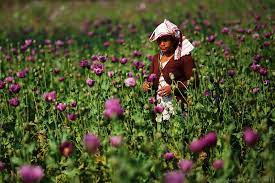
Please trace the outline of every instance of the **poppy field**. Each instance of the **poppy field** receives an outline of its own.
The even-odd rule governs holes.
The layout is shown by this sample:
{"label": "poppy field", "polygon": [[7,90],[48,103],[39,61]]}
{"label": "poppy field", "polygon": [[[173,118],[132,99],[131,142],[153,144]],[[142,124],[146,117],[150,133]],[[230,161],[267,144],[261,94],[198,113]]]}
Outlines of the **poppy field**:
{"label": "poppy field", "polygon": [[[75,183],[90,182],[116,182],[120,183],[155,182],[175,183],[190,182],[275,182],[275,136],[274,125],[275,121],[274,98],[274,37],[274,11],[275,5],[273,1],[243,0],[235,1],[217,0],[168,2],[160,0],[128,1],[119,0],[115,1],[102,0],[98,1],[14,1],[0,4],[0,175],[0,182],[56,182],[60,183],[71,182]],[[154,55],[159,51],[156,43],[148,42],[150,34],[164,19],[168,19],[179,27],[183,34],[196,48],[191,52],[199,78],[198,86],[194,81],[194,76],[189,80],[186,90],[185,109],[182,113],[179,102],[173,98],[175,113],[168,122],[156,122],[153,118],[163,111],[155,102],[154,91],[144,92],[141,85],[149,79],[149,68]]]}

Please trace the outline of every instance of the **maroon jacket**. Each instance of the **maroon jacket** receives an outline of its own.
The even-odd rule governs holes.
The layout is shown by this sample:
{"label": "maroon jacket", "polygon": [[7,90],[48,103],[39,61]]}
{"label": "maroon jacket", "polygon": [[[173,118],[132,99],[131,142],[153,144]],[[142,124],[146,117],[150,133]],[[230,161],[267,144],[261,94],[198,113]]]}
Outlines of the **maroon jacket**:
{"label": "maroon jacket", "polygon": [[[188,55],[182,56],[180,60],[174,60],[173,56],[162,70],[163,76],[167,84],[171,85],[172,84],[172,80],[170,78],[169,73],[173,73],[174,77],[174,81],[176,81],[178,90],[177,88],[175,91],[174,90],[177,99],[182,101],[182,102],[186,103],[186,102],[181,95],[181,93],[185,96],[186,96],[185,89],[186,91],[185,87],[187,87],[187,81],[193,76],[195,80],[196,84],[197,87],[198,83],[198,78],[197,73],[195,73],[195,77],[192,69],[195,68],[195,64],[191,54]],[[158,88],[160,74],[159,65],[159,53],[155,55],[154,56],[150,69],[150,74],[156,74],[157,78],[153,80],[153,89],[157,90]]]}

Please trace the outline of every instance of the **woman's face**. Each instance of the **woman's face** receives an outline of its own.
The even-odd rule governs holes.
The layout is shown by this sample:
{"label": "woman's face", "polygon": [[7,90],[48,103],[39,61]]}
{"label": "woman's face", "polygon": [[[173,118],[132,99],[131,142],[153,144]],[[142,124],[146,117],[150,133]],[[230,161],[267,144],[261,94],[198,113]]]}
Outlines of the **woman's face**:
{"label": "woman's face", "polygon": [[160,49],[163,53],[174,51],[174,40],[172,36],[168,35],[167,36],[163,36],[157,39],[157,42]]}

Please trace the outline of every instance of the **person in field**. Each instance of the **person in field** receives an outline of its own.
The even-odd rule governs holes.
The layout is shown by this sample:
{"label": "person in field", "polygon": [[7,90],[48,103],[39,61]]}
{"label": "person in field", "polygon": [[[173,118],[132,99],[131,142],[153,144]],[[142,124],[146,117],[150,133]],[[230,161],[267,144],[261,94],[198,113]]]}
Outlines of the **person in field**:
{"label": "person in field", "polygon": [[[151,35],[149,39],[151,42],[156,41],[159,47],[159,51],[153,58],[150,68],[150,74],[146,81],[143,84],[143,90],[146,91],[152,89],[157,92],[155,94],[156,99],[158,105],[163,107],[163,112],[156,117],[156,121],[168,121],[174,113],[174,108],[172,104],[173,93],[178,101],[181,102],[182,110],[184,110],[184,103],[186,103],[186,90],[188,86],[188,80],[193,76],[196,84],[198,84],[198,79],[197,75],[194,71],[195,65],[194,60],[191,55],[191,51],[195,48],[182,34],[178,27],[176,25],[165,19],[164,22],[157,26],[157,27]],[[175,87],[172,93],[172,83],[174,83]]]}

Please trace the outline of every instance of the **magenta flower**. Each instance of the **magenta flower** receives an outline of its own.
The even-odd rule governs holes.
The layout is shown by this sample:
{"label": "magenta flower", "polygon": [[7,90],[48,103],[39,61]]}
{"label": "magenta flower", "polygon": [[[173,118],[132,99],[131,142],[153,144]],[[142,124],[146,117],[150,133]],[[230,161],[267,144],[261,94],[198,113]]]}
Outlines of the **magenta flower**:
{"label": "magenta flower", "polygon": [[252,33],[252,37],[254,40],[259,39],[260,35],[258,33],[254,33],[253,35]]}
{"label": "magenta flower", "polygon": [[211,95],[211,92],[209,90],[205,90],[203,95],[207,97]]}
{"label": "magenta flower", "polygon": [[205,143],[205,145],[206,147],[210,147],[216,145],[217,141],[217,136],[215,132],[211,132],[207,134],[200,139]]}
{"label": "magenta flower", "polygon": [[98,56],[99,61],[101,62],[105,62],[107,60],[107,56],[100,56],[102,55]]}
{"label": "magenta flower", "polygon": [[214,42],[216,38],[216,36],[215,35],[211,35],[207,37],[207,41],[210,42]]}
{"label": "magenta flower", "polygon": [[67,117],[69,121],[75,121],[77,119],[77,115],[72,113],[67,114]]}
{"label": "magenta flower", "polygon": [[254,130],[250,128],[247,128],[243,133],[243,137],[245,141],[248,146],[252,146],[256,144],[258,142],[259,138],[259,134]]}
{"label": "magenta flower", "polygon": [[190,160],[182,159],[184,160],[180,160],[178,164],[179,168],[185,173],[189,172],[192,168],[193,164],[194,163]]}
{"label": "magenta flower", "polygon": [[135,57],[139,57],[143,54],[139,51],[135,50],[135,52],[134,50],[132,55]]}
{"label": "magenta flower", "polygon": [[258,70],[258,73],[263,76],[266,76],[268,72],[267,68],[263,67],[260,66]]}
{"label": "magenta flower", "polygon": [[230,77],[234,77],[236,73],[237,72],[233,69],[229,69],[231,70],[228,70],[228,74]]}
{"label": "magenta flower", "polygon": [[126,75],[129,77],[133,77],[134,76],[132,72],[130,72]]}
{"label": "magenta flower", "polygon": [[45,101],[48,102],[52,102],[56,101],[56,92],[54,91],[46,93],[45,92],[43,96]]}
{"label": "magenta flower", "polygon": [[223,27],[221,31],[221,33],[226,34],[230,33],[229,32],[229,28],[227,27]]}
{"label": "magenta flower", "polygon": [[73,150],[74,147],[72,142],[68,141],[64,141],[64,142],[60,144],[59,149],[60,154],[66,157],[68,157],[72,154]]}
{"label": "magenta flower", "polygon": [[96,135],[89,133],[85,135],[84,138],[84,143],[86,150],[90,153],[95,153],[99,147],[100,146],[100,142],[99,138]]}
{"label": "magenta flower", "polygon": [[102,75],[102,74],[104,70],[104,65],[100,63],[96,62],[95,62],[91,65],[90,69],[91,67],[91,71],[92,69],[94,73],[99,76]]}
{"label": "magenta flower", "polygon": [[110,142],[111,146],[115,147],[119,147],[121,145],[123,138],[122,136],[113,136],[110,138]]}
{"label": "magenta flower", "polygon": [[12,107],[17,107],[20,103],[19,99],[16,97],[15,98],[9,99],[9,105],[14,106]]}
{"label": "magenta flower", "polygon": [[80,65],[79,63],[80,67],[84,68],[88,68],[89,67],[89,63],[88,60],[82,60],[81,62],[80,60]]}
{"label": "magenta flower", "polygon": [[199,152],[203,150],[205,146],[205,143],[201,140],[193,140],[189,146],[189,149],[193,152]]}
{"label": "magenta flower", "polygon": [[165,159],[166,160],[170,160],[174,158],[174,153],[170,152],[168,152],[163,155],[163,156]]}
{"label": "magenta flower", "polygon": [[3,89],[5,86],[5,81],[4,83],[1,79],[0,82],[0,89]]}
{"label": "magenta flower", "polygon": [[258,54],[254,56],[253,59],[255,62],[259,62],[263,57],[260,55]]}
{"label": "magenta flower", "polygon": [[21,178],[23,182],[27,183],[31,183],[40,182],[44,175],[43,168],[42,170],[41,166],[24,165],[20,167],[19,172]]}
{"label": "magenta flower", "polygon": [[223,168],[224,164],[224,161],[222,160],[215,160],[212,165],[214,166],[212,167],[216,170],[220,170],[219,169]]}
{"label": "magenta flower", "polygon": [[266,47],[269,47],[270,46],[270,42],[268,41],[266,41],[262,44]]}
{"label": "magenta flower", "polygon": [[250,66],[250,68],[254,71],[259,71],[257,70],[261,67],[260,66],[259,64],[255,64],[254,61]]}
{"label": "magenta flower", "polygon": [[154,58],[154,56],[153,55],[149,55],[148,54],[147,59],[152,62]]}
{"label": "magenta flower", "polygon": [[157,113],[162,113],[164,111],[164,107],[160,105],[158,105],[154,107],[154,112]]}
{"label": "magenta flower", "polygon": [[74,101],[71,103],[71,107],[76,107],[77,105],[77,103],[78,102]]}
{"label": "magenta flower", "polygon": [[109,78],[113,77],[114,73],[114,71],[108,71],[107,73],[108,77],[111,77]]}
{"label": "magenta flower", "polygon": [[[265,85],[269,85],[270,81],[271,80],[264,80],[263,83]],[[1,90],[1,86],[0,88]],[[1,84],[0,83],[0,85],[1,85]]]}
{"label": "magenta flower", "polygon": [[126,58],[121,58],[120,61],[121,64],[126,64],[128,61],[128,59]]}
{"label": "magenta flower", "polygon": [[184,175],[182,172],[176,171],[172,171],[174,172],[169,172],[165,174],[165,181],[163,182],[168,183],[183,183],[184,181],[185,176]]}
{"label": "magenta flower", "polygon": [[94,85],[95,81],[89,78],[86,80],[86,84],[90,87],[92,87]]}
{"label": "magenta flower", "polygon": [[113,62],[118,62],[119,59],[117,57],[113,56],[111,59],[112,62],[115,63]]}
{"label": "magenta flower", "polygon": [[106,101],[105,105],[104,116],[109,119],[112,118],[118,117],[123,115],[124,110],[123,109],[120,104],[119,99],[110,99]]}
{"label": "magenta flower", "polygon": [[94,32],[91,31],[86,34],[90,37],[92,37],[94,34]]}
{"label": "magenta flower", "polygon": [[110,42],[109,41],[105,41],[107,42],[104,42],[103,46],[106,48],[108,48],[110,46]]}
{"label": "magenta flower", "polygon": [[17,74],[16,74],[18,78],[22,78],[26,77],[27,72],[25,70],[17,72]]}
{"label": "magenta flower", "polygon": [[4,164],[1,160],[0,163],[0,172],[2,172],[5,168],[5,162]]}
{"label": "magenta flower", "polygon": [[152,75],[151,73],[147,79],[148,82],[153,82],[153,80],[157,78],[156,74],[153,73]]}
{"label": "magenta flower", "polygon": [[133,64],[136,68],[137,69],[143,68],[145,65],[142,61],[134,61]]}
{"label": "magenta flower", "polygon": [[57,40],[55,43],[56,46],[59,47],[63,46],[64,44],[64,42],[60,40]]}
{"label": "magenta flower", "polygon": [[136,80],[132,77],[130,77],[126,79],[125,78],[124,82],[127,87],[134,87],[136,84]]}
{"label": "magenta flower", "polygon": [[11,76],[7,76],[9,77],[6,77],[4,81],[7,83],[12,83],[14,80],[15,79]]}
{"label": "magenta flower", "polygon": [[26,46],[30,46],[32,44],[32,40],[31,39],[27,39],[26,41],[25,39],[25,44]]}
{"label": "magenta flower", "polygon": [[155,97],[150,97],[148,100],[150,104],[154,104],[156,101]]}
{"label": "magenta flower", "polygon": [[60,111],[64,111],[66,109],[67,105],[66,103],[59,103],[56,107],[56,109]]}
{"label": "magenta flower", "polygon": [[14,93],[18,93],[19,92],[21,88],[19,84],[15,83],[16,84],[11,84],[9,88],[9,92]]}

